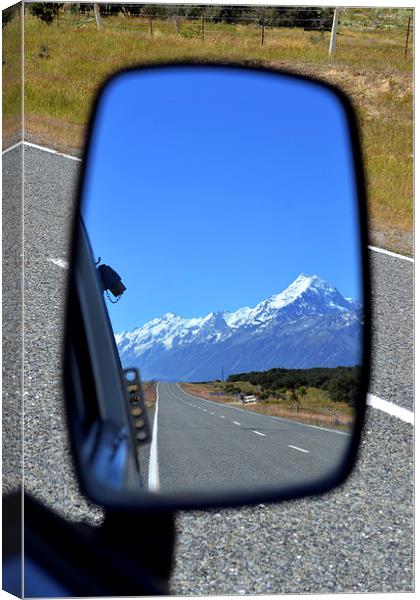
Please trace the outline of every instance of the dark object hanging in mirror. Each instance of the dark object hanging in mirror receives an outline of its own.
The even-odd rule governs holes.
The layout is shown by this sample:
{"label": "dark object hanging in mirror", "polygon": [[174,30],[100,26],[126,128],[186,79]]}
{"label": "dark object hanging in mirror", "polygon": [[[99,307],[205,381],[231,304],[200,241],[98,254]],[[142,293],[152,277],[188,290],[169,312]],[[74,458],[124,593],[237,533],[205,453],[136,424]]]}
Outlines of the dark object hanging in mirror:
{"label": "dark object hanging in mirror", "polygon": [[100,275],[104,291],[108,290],[112,293],[115,298],[119,297],[123,294],[126,289],[125,285],[122,282],[120,275],[108,265],[104,264],[98,266],[98,271]]}

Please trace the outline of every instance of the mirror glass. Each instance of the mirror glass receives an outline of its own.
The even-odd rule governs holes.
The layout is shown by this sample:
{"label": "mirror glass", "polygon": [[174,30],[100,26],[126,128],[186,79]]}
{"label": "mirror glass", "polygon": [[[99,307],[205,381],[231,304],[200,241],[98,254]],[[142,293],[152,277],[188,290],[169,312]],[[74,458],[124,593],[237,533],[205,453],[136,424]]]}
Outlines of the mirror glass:
{"label": "mirror glass", "polygon": [[348,450],[355,418],[363,353],[363,285],[356,176],[347,114],[334,92],[310,80],[256,70],[198,65],[147,69],[121,73],[108,84],[99,101],[93,124],[82,192],[82,215],[92,248],[92,258],[105,289],[104,296],[123,368],[138,367],[152,432],[148,442],[137,445],[144,487],[156,493],[173,492],[274,489],[310,483],[330,476],[340,468]]}

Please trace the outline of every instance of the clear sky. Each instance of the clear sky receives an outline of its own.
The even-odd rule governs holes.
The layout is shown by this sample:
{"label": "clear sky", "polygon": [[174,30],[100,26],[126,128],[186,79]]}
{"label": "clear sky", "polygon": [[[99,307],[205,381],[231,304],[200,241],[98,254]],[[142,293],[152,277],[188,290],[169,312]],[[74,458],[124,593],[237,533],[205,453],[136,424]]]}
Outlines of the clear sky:
{"label": "clear sky", "polygon": [[109,306],[114,331],[127,331],[169,311],[187,317],[204,315],[210,312],[250,306],[288,286],[301,273],[316,274],[334,284],[344,296],[361,297],[359,244],[354,176],[344,112],[334,96],[319,86],[291,78],[233,69],[197,67],[160,68],[119,75],[105,91],[96,120],[88,164],[89,172],[84,192],[83,212],[95,255],[119,272],[127,289],[119,304]]}

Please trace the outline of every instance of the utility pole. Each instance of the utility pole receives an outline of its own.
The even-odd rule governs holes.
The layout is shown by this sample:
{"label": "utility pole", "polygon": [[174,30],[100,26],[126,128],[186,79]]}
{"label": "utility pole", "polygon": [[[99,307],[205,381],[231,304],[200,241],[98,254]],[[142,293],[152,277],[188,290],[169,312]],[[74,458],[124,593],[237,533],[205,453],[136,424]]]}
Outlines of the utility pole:
{"label": "utility pole", "polygon": [[201,34],[202,40],[204,43],[205,26],[205,24],[204,11],[201,16]]}
{"label": "utility pole", "polygon": [[101,26],[101,19],[98,5],[96,2],[94,5],[94,10],[97,27],[99,29]]}
{"label": "utility pole", "polygon": [[408,21],[407,31],[406,36],[405,50],[404,57],[406,60],[407,56],[408,46],[409,38],[411,23],[411,16],[410,14]]}
{"label": "utility pole", "polygon": [[221,370],[221,379],[223,383],[224,381],[224,368],[222,365]]}
{"label": "utility pole", "polygon": [[261,43],[262,47],[264,45],[265,29],[265,8],[263,8],[262,21],[261,41]]}
{"label": "utility pole", "polygon": [[338,8],[335,8],[334,11],[333,21],[332,26],[330,38],[329,53],[329,57],[332,61],[332,57],[335,51],[336,44],[336,40],[338,21]]}

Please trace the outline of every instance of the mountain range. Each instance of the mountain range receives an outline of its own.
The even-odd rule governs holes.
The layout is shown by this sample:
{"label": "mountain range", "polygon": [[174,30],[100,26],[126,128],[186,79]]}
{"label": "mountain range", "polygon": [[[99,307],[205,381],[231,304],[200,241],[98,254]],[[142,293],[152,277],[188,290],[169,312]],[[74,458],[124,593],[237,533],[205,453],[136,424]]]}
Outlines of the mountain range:
{"label": "mountain range", "polygon": [[361,303],[353,299],[343,297],[336,287],[315,275],[300,274],[296,280],[283,291],[260,302],[253,308],[245,307],[233,312],[212,312],[203,317],[185,318],[170,312],[131,331],[114,334],[124,368],[138,366],[143,380],[205,381],[220,378],[223,370],[225,376],[235,373],[274,368],[298,368],[351,366],[361,363],[363,320]]}

